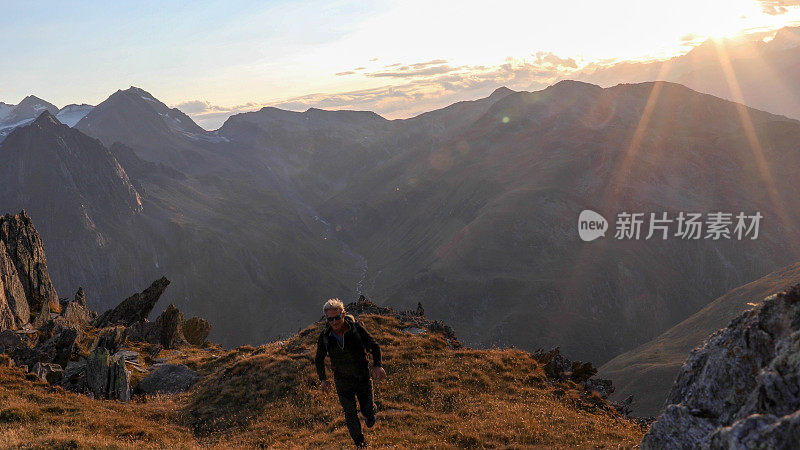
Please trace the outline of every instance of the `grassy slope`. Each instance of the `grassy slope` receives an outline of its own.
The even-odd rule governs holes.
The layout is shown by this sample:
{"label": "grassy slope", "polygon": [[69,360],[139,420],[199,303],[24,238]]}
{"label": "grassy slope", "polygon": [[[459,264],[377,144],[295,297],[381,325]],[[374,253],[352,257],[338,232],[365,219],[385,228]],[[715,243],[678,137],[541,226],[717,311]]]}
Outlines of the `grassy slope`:
{"label": "grassy slope", "polygon": [[[321,323],[316,323],[289,339],[254,348],[245,346],[228,352],[217,347],[161,352],[173,362],[183,362],[201,373],[203,380],[188,394],[138,399],[128,403],[91,399],[27,379],[20,370],[0,364],[0,440],[10,446],[71,448],[89,446],[194,448],[346,446],[351,444],[335,394],[323,395],[317,389],[312,360]],[[540,366],[527,352],[515,349],[451,349],[439,333],[414,335],[401,331],[405,325],[393,317],[361,316],[364,323],[382,345],[388,378],[375,384],[378,424],[366,433],[371,445],[409,447],[520,446],[555,446],[574,447],[634,445],[640,440],[645,430],[618,415],[600,397],[584,394],[572,383],[549,384]],[[134,347],[144,353],[149,347]]]}
{"label": "grassy slope", "polygon": [[757,280],[735,289],[720,297],[701,310],[651,341],[611,360],[599,369],[599,376],[613,380],[617,390],[612,398],[622,399],[633,393],[634,397],[633,409],[635,414],[649,416],[660,414],[672,384],[680,368],[692,349],[701,344],[711,333],[726,326],[734,318],[746,310],[751,308],[768,296],[778,292],[790,285],[800,283],[800,262],[771,273]]}

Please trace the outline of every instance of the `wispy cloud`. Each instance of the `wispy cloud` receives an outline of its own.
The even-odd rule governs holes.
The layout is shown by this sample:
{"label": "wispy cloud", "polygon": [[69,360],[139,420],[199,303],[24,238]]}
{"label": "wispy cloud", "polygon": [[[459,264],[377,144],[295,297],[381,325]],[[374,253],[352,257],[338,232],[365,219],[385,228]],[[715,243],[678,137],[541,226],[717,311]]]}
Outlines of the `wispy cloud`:
{"label": "wispy cloud", "polygon": [[800,0],[759,0],[763,10],[766,14],[775,15],[780,15],[784,14],[788,12],[789,8],[796,7],[800,6]]}
{"label": "wispy cloud", "polygon": [[[200,125],[208,130],[218,128],[228,116],[238,113],[257,110],[267,105],[290,110],[303,111],[311,107],[326,109],[370,110],[388,118],[406,118],[460,101],[479,98],[489,95],[496,87],[505,86],[515,90],[537,90],[545,87],[576,72],[578,67],[577,62],[570,58],[562,58],[550,53],[539,52],[527,60],[508,59],[502,64],[494,66],[446,66],[446,60],[436,60],[410,64],[400,67],[396,70],[365,73],[360,74],[372,78],[384,78],[401,82],[397,84],[335,93],[318,93],[261,103],[250,103],[228,107],[220,106],[197,100],[185,102],[175,106],[189,115]],[[353,75],[351,70],[336,75]]]}
{"label": "wispy cloud", "polygon": [[393,71],[385,72],[374,72],[364,74],[368,77],[378,78],[382,77],[397,78],[403,78],[426,77],[433,75],[437,75],[460,70],[457,66],[456,68],[444,65],[445,66],[439,66],[420,68],[419,69],[405,66]]}
{"label": "wispy cloud", "polygon": [[346,72],[341,72],[334,74],[337,76],[343,76],[355,74],[355,72],[353,71],[344,71]]}

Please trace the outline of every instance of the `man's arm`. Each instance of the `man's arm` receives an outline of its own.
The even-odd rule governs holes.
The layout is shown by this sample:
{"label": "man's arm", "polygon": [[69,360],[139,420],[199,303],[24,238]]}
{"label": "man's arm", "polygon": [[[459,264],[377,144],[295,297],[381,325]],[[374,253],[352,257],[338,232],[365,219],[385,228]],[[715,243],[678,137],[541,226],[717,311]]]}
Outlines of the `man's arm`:
{"label": "man's arm", "polygon": [[373,360],[373,368],[381,367],[381,354],[380,347],[374,339],[364,327],[360,323],[356,323],[356,325],[359,329],[359,333],[361,336],[365,347],[371,353]]}
{"label": "man's arm", "polygon": [[318,339],[318,345],[315,360],[316,369],[318,376],[321,381],[326,381],[325,366],[325,358],[327,354],[327,349],[325,348],[323,336],[321,333]]}

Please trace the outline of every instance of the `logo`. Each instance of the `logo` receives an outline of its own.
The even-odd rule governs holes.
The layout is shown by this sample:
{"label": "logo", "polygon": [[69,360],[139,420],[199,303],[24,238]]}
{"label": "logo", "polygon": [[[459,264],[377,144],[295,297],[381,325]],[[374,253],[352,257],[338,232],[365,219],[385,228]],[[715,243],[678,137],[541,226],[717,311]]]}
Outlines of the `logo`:
{"label": "logo", "polygon": [[592,241],[602,236],[604,237],[608,227],[608,222],[603,216],[591,210],[583,210],[580,214],[578,220],[578,227],[579,235],[582,240],[587,242]]}
{"label": "logo", "polygon": [[[665,240],[671,237],[686,240],[708,239],[715,240],[742,240],[748,237],[752,240],[758,239],[760,223],[763,215],[757,211],[751,215],[741,212],[737,214],[722,211],[703,213],[682,211],[672,218],[668,212],[654,213],[642,213],[619,212],[616,217],[614,240],[660,239]],[[578,225],[579,237],[587,243],[605,235],[609,227],[608,223],[603,216],[591,210],[584,210],[579,214]],[[645,227],[646,234],[641,231]]]}

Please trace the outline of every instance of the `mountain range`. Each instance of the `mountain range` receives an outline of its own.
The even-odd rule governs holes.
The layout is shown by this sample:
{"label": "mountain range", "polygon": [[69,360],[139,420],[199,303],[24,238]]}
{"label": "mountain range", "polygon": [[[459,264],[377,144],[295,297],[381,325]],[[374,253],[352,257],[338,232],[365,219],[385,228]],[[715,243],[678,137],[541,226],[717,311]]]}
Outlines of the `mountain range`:
{"label": "mountain range", "polygon": [[[387,120],[371,112],[310,110],[301,113],[269,108],[233,116],[217,131],[207,132],[139,87],[115,92],[70,128],[59,123],[51,110],[11,132],[0,145],[0,171],[8,182],[0,191],[0,203],[7,212],[25,209],[37,224],[54,267],[50,274],[60,292],[74,291],[80,283],[97,309],[107,308],[164,273],[174,282],[166,299],[188,313],[208,317],[215,326],[213,339],[227,345],[259,342],[291,333],[319,313],[319,303],[330,297],[351,298],[363,292],[401,310],[423,302],[430,317],[447,320],[468,345],[513,345],[529,349],[560,345],[565,354],[602,363],[657,336],[728,291],[799,259],[797,249],[785,243],[797,241],[797,187],[782,182],[798,170],[800,123],[669,83],[643,83],[605,88],[567,80],[538,92],[516,92],[502,87],[484,99],[459,103],[406,120]],[[759,213],[764,217],[757,240],[614,239],[611,234],[591,244],[579,240],[576,219],[583,209],[593,209],[612,221],[622,211],[676,215],[685,212]]]}
{"label": "mountain range", "polygon": [[30,123],[43,112],[47,111],[51,114],[57,117],[60,122],[69,126],[73,126],[92,109],[92,106],[84,104],[80,105],[72,104],[60,109],[46,101],[32,95],[25,97],[18,105],[11,105],[0,102],[0,143],[15,128]]}
{"label": "mountain range", "polygon": [[572,75],[572,78],[604,86],[611,86],[621,83],[634,83],[657,80],[676,82],[701,92],[744,103],[756,108],[800,119],[800,90],[796,81],[800,75],[800,27],[786,27],[781,29],[770,39],[751,37],[722,38],[708,39],[685,54],[665,61],[645,62],[623,62],[604,67],[591,68]]}

